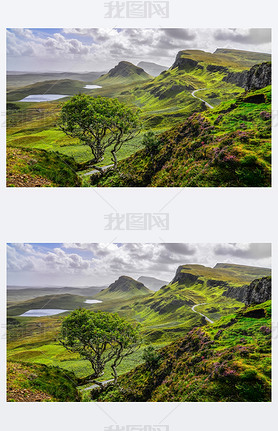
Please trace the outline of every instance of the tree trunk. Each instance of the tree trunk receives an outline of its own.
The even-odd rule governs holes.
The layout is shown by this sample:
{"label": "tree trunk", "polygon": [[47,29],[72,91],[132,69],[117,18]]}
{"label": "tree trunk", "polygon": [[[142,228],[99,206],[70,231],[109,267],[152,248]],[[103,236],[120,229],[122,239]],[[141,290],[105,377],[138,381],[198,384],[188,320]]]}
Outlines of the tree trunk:
{"label": "tree trunk", "polygon": [[102,383],[95,380],[95,379],[100,377],[105,373],[104,372],[97,374],[95,373],[88,376],[84,378],[78,378],[78,385],[84,385],[88,383],[95,383],[101,385],[99,386],[103,386],[103,384]]}
{"label": "tree trunk", "polygon": [[116,367],[117,366],[113,365],[111,367],[113,371],[112,375],[114,379],[113,384],[116,385],[118,380],[118,377]]}
{"label": "tree trunk", "polygon": [[116,152],[113,148],[113,150],[111,150],[112,158],[112,160],[114,164],[113,169],[116,170],[117,168],[117,161]]}
{"label": "tree trunk", "polygon": [[84,170],[89,168],[100,169],[102,169],[96,166],[95,165],[95,164],[101,162],[104,158],[103,156],[102,158],[98,160],[96,159],[95,158],[83,163],[78,163],[78,170]]}

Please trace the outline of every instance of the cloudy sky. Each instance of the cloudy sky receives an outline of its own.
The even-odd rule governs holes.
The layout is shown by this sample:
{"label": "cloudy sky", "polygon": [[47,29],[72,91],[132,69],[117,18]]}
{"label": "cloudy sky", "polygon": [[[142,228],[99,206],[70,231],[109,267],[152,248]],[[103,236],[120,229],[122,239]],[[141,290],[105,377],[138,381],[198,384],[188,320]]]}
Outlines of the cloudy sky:
{"label": "cloudy sky", "polygon": [[180,28],[176,29],[166,28],[146,29],[142,28],[136,29],[127,28],[123,29],[100,28],[96,29],[60,29],[56,28],[46,29],[7,29],[7,71],[106,71],[122,60],[130,61],[135,64],[141,61],[150,61],[170,67],[173,62],[178,51],[184,49],[200,49],[214,53],[216,48],[230,48],[271,53],[271,29],[238,29],[234,28],[226,29],[190,29]]}
{"label": "cloudy sky", "polygon": [[116,280],[120,275],[127,275],[136,279],[140,276],[152,276],[167,281],[171,281],[178,266],[187,263],[197,263],[212,267],[219,262],[225,262],[264,267],[271,267],[271,245],[263,243],[233,243],[211,244],[188,243],[174,244],[169,243],[159,244],[135,244],[131,243],[119,244],[57,244],[31,244],[7,244],[7,284],[18,286],[101,286],[109,284]]}

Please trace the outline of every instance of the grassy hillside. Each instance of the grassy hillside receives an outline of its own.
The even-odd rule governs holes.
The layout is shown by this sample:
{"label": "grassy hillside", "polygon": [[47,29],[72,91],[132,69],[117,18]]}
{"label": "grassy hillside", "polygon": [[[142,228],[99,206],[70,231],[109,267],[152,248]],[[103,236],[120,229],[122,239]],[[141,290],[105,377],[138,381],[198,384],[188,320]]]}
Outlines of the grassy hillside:
{"label": "grassy hillside", "polygon": [[158,136],[158,145],[152,152],[143,149],[119,164],[119,172],[98,180],[98,177],[92,178],[94,184],[99,186],[168,187],[203,187],[265,187],[271,185],[271,90],[269,86],[259,90],[248,92],[231,101],[224,103],[212,110],[194,114],[179,126]]}
{"label": "grassy hillside", "polygon": [[140,401],[219,402],[260,402],[271,401],[271,300],[267,302],[242,310],[236,314],[223,318],[215,324],[193,329],[184,337],[158,351],[152,361],[146,362],[119,379],[119,389],[110,389],[100,396],[96,391],[92,392],[93,399],[100,401]]}
{"label": "grassy hillside", "polygon": [[120,298],[126,299],[134,297],[143,296],[152,294],[152,291],[145,287],[143,283],[137,281],[130,277],[125,276],[121,276],[120,278],[113,283],[107,288],[98,293],[95,297],[99,299],[110,299],[108,300],[117,299],[122,299]]}
{"label": "grassy hillside", "polygon": [[243,50],[229,49],[223,48],[219,48],[215,50],[214,54],[218,56],[219,57],[226,58],[230,57],[231,61],[238,62],[240,62],[240,65],[244,67],[250,67],[256,64],[261,63],[268,61],[271,61],[271,55],[272,54],[255,52]]}
{"label": "grassy hillside", "polygon": [[107,86],[112,85],[125,85],[130,83],[146,81],[152,78],[152,76],[148,74],[140,67],[136,66],[129,62],[125,61],[122,61],[112,69],[106,74],[103,75],[94,81],[95,84]]}
{"label": "grassy hillside", "polygon": [[21,148],[7,147],[7,187],[76,187],[82,185],[77,174],[77,165],[73,158],[68,156],[44,150],[25,148]]}
{"label": "grassy hillside", "polygon": [[271,60],[271,54],[248,51],[233,49],[229,49],[219,48],[213,53],[208,52],[201,50],[190,49],[181,51],[179,53],[181,58],[187,58],[193,59],[199,63],[203,66],[212,65],[220,66],[229,68],[240,69],[249,68],[255,64],[256,64]]}
{"label": "grassy hillside", "polygon": [[53,402],[57,401],[66,402],[70,401],[75,402],[80,400],[80,396],[76,387],[77,385],[77,380],[74,374],[70,372],[66,372],[56,367],[48,367],[44,365],[39,365],[14,362],[7,362],[7,402]]}
{"label": "grassy hillside", "polygon": [[199,280],[217,280],[230,283],[234,285],[241,285],[244,283],[249,283],[256,278],[260,278],[266,276],[271,276],[271,269],[267,268],[250,266],[233,264],[225,263],[217,263],[213,268],[207,267],[203,265],[194,264],[184,265],[178,268],[177,272],[190,274],[197,276]]}

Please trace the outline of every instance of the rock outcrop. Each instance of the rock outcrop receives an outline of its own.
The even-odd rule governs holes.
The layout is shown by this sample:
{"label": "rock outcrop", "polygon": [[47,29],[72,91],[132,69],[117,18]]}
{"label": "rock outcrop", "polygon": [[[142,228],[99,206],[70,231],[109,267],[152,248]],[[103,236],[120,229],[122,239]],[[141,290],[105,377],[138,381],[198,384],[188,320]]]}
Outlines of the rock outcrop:
{"label": "rock outcrop", "polygon": [[201,69],[203,69],[203,66],[199,65],[198,63],[199,62],[190,58],[184,57],[183,58],[184,53],[183,51],[179,51],[177,55],[174,63],[171,68],[172,69],[176,68],[176,67],[181,70],[184,70],[188,72],[196,68]]}
{"label": "rock outcrop", "polygon": [[253,66],[249,71],[247,75],[246,83],[244,88],[247,90],[254,90],[263,88],[269,85],[271,85],[271,64],[270,62],[266,62],[258,65]]}
{"label": "rock outcrop", "polygon": [[206,69],[207,69],[207,71],[215,73],[218,72],[224,73],[228,73],[228,68],[224,66],[218,65],[208,65]]}
{"label": "rock outcrop", "polygon": [[[195,275],[188,272],[182,272],[183,269],[184,271],[184,267],[183,266],[179,266],[177,270],[174,278],[171,283],[174,284],[172,283],[178,282],[178,284],[180,284],[188,286],[195,284],[199,277],[198,275]],[[199,282],[204,282],[199,280]]]}
{"label": "rock outcrop", "polygon": [[262,277],[264,278],[254,280],[250,285],[246,285],[238,287],[234,287],[230,286],[222,295],[233,298],[237,300],[246,304],[246,305],[259,304],[271,299],[271,277]]}
{"label": "rock outcrop", "polygon": [[207,279],[207,287],[227,287],[228,285],[228,283],[222,280],[213,279],[209,279],[208,281]]}
{"label": "rock outcrop", "polygon": [[234,84],[240,87],[245,88],[245,87],[247,80],[248,71],[244,71],[242,72],[228,72],[227,74],[222,80],[229,83]]}
{"label": "rock outcrop", "polygon": [[271,62],[266,62],[253,66],[249,71],[235,72],[228,72],[226,76],[223,79],[223,81],[231,83],[243,88],[247,91],[250,90],[255,90],[263,88],[271,84]]}

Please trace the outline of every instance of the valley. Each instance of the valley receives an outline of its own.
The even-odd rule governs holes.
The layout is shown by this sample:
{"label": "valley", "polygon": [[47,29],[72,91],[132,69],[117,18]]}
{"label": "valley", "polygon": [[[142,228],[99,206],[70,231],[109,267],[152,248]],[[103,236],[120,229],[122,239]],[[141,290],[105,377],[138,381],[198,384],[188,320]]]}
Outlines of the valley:
{"label": "valley", "polygon": [[[166,284],[161,280],[143,276],[138,280],[123,275],[107,287],[65,288],[68,293],[61,293],[60,288],[51,288],[49,294],[47,288],[8,288],[8,344],[7,357],[9,370],[26,370],[22,377],[18,376],[18,386],[45,390],[46,401],[59,398],[58,389],[51,379],[59,372],[59,382],[71,375],[68,385],[75,382],[67,396],[69,401],[90,401],[90,397],[100,401],[214,401],[221,395],[221,401],[251,401],[254,394],[248,394],[249,383],[266,388],[258,390],[258,401],[269,400],[271,353],[270,349],[271,305],[271,271],[267,268],[218,263],[213,268],[197,264],[179,265],[171,282]],[[80,308],[100,312],[116,313],[130,322],[139,323],[142,340],[140,348],[123,361],[118,367],[119,381],[124,390],[119,393],[118,388],[109,386],[111,376],[108,363],[101,378],[109,387],[100,391],[97,385],[81,383],[90,373],[90,364],[76,353],[68,352],[59,341],[59,333],[62,321],[72,311]],[[29,374],[44,375],[49,368],[48,375],[53,387],[49,389],[50,383],[43,379],[35,386],[25,383],[23,376]],[[144,351],[151,346],[154,352],[151,366],[144,357]],[[229,394],[227,388],[234,381],[236,386]],[[191,377],[195,374],[198,381],[198,390]],[[149,289],[139,280],[145,280],[154,290]],[[60,313],[47,316],[49,309]],[[16,392],[8,392],[8,401]],[[185,380],[187,386],[176,382]],[[242,392],[235,389],[242,384]],[[180,372],[187,376],[180,379]],[[26,390],[26,402],[30,395]],[[218,361],[222,367],[215,368]],[[173,357],[175,351],[181,353]],[[169,369],[169,357],[172,363]]]}
{"label": "valley", "polygon": [[[228,49],[217,49],[213,54],[200,50],[184,50],[177,53],[176,59],[170,68],[144,62],[139,63],[149,71],[124,60],[105,73],[69,74],[7,74],[7,186],[37,186],[147,187],[202,186],[269,186],[271,177],[271,89],[270,54]],[[72,96],[81,93],[94,97],[116,98],[133,109],[139,109],[140,133],[122,145],[117,154],[119,162],[116,171],[111,170],[111,152],[107,149],[102,160],[96,166],[105,168],[100,172],[85,165],[91,158],[91,149],[78,140],[67,135],[57,126],[61,105]],[[153,132],[158,143],[154,155],[148,153],[144,139],[147,132]],[[190,142],[184,142],[180,145],[180,129]],[[132,166],[131,172],[127,175],[126,166]],[[51,96],[62,99],[50,101]],[[154,159],[154,163],[150,165],[150,159]],[[230,173],[228,182],[226,172]]]}

